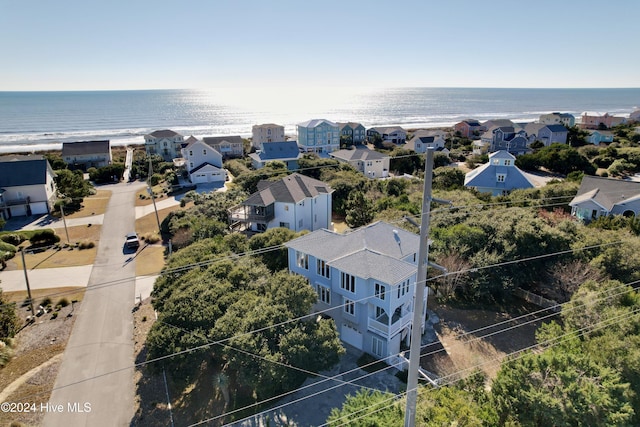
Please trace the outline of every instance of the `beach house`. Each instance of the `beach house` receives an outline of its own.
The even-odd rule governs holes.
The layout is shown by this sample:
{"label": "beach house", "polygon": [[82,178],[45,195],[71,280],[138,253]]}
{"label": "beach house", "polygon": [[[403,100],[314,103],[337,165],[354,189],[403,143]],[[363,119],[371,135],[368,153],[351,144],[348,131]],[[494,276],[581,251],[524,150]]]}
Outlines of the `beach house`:
{"label": "beach house", "polygon": [[519,155],[528,153],[530,151],[528,147],[529,143],[525,130],[514,126],[501,126],[490,128],[481,138],[482,143],[488,142],[489,152],[506,151],[514,155]]}
{"label": "beach house", "polygon": [[7,155],[9,156],[0,156],[0,212],[0,217],[6,220],[15,216],[26,216],[44,214],[52,212],[56,198],[55,174],[47,159],[42,156]]}
{"label": "beach house", "polygon": [[502,150],[489,154],[489,162],[465,174],[464,187],[474,188],[479,192],[486,192],[490,193],[494,196],[505,195],[515,189],[521,189],[532,188],[535,186],[519,168],[515,166],[515,156],[506,151]]}
{"label": "beach house", "polygon": [[369,178],[385,178],[389,176],[390,157],[370,148],[362,147],[338,150],[330,153],[330,157],[344,163],[349,164]]}
{"label": "beach house", "polygon": [[640,182],[626,181],[585,175],[582,180],[580,186],[576,195],[569,204],[572,215],[586,222],[596,219],[601,216],[616,215],[622,215],[628,217],[637,217],[640,213]]}
{"label": "beach house", "polygon": [[406,142],[407,134],[406,130],[399,126],[393,126],[389,127],[374,127],[367,129],[366,133],[368,142],[375,143],[379,141],[384,145],[399,144],[403,144]]}
{"label": "beach house", "polygon": [[465,138],[474,139],[478,139],[482,133],[486,130],[485,126],[481,124],[478,120],[472,119],[467,119],[454,124],[454,131],[460,136]]}
{"label": "beach house", "polygon": [[613,132],[604,130],[587,130],[588,134],[586,141],[592,144],[597,145],[601,143],[609,143],[613,142],[614,138]]}
{"label": "beach house", "polygon": [[286,141],[284,126],[271,123],[255,125],[252,128],[252,135],[251,146],[256,149],[259,149],[263,143],[280,142]]}
{"label": "beach house", "polygon": [[625,117],[617,116],[610,115],[609,113],[594,112],[584,111],[581,116],[581,121],[579,127],[586,129],[608,129],[612,127],[617,125],[626,123],[627,119]]}
{"label": "beach house", "polygon": [[213,182],[223,183],[226,181],[227,173],[223,166],[223,161],[222,154],[205,142],[191,136],[185,141],[185,145],[181,151],[190,181],[194,184],[215,183]]}
{"label": "beach house", "polygon": [[365,143],[366,137],[366,130],[364,126],[359,123],[349,122],[347,123],[337,123],[339,127],[340,131],[340,136],[341,144],[348,145],[361,145]]}
{"label": "beach house", "polygon": [[182,145],[184,142],[184,137],[178,133],[168,129],[164,130],[157,130],[149,134],[144,136],[145,142],[145,150],[148,155],[161,155],[165,161],[170,161],[181,156]]}
{"label": "beach house", "polygon": [[110,142],[109,140],[97,140],[95,141],[67,142],[63,143],[61,157],[70,169],[80,169],[85,171],[92,167],[99,168],[112,164],[112,156]]}
{"label": "beach house", "polygon": [[553,125],[554,124],[560,124],[566,127],[571,127],[575,126],[575,117],[571,114],[568,113],[552,112],[553,113],[543,114],[539,116],[539,122],[543,124]]}
{"label": "beach house", "polygon": [[[289,272],[307,277],[311,287],[317,292],[317,301],[313,308],[333,318],[343,342],[378,358],[387,358],[386,363],[393,364],[403,345],[409,345],[412,326],[414,288],[417,275],[417,256],[419,244],[419,236],[384,222],[377,222],[344,234],[323,230],[318,230],[287,242]],[[426,293],[421,325],[416,325],[423,333],[428,291]]]}
{"label": "beach house", "polygon": [[340,130],[338,124],[325,119],[314,119],[301,123],[297,124],[298,145],[303,152],[323,153],[328,153],[340,149]]}
{"label": "beach house", "polygon": [[234,158],[239,158],[244,156],[244,142],[241,136],[224,136],[220,137],[203,137],[203,142],[220,153],[223,159]]}
{"label": "beach house", "polygon": [[238,231],[263,232],[271,228],[282,227],[296,231],[307,230],[312,231],[324,228],[331,229],[332,195],[333,191],[329,185],[323,182],[297,173],[294,173],[277,181],[259,181],[258,186],[258,191],[250,195],[245,201],[229,210],[229,221],[232,229]]}
{"label": "beach house", "polygon": [[283,142],[270,142],[262,143],[259,149],[254,153],[248,154],[252,162],[252,166],[256,169],[260,169],[270,162],[279,161],[285,163],[288,170],[294,170],[298,168],[298,159],[302,157],[302,153],[300,151],[296,141],[285,141]]}
{"label": "beach house", "polygon": [[531,122],[533,123],[527,123],[524,128],[529,145],[530,144],[536,141],[540,141],[546,146],[556,143],[566,144],[568,133],[568,131],[563,124],[548,124]]}

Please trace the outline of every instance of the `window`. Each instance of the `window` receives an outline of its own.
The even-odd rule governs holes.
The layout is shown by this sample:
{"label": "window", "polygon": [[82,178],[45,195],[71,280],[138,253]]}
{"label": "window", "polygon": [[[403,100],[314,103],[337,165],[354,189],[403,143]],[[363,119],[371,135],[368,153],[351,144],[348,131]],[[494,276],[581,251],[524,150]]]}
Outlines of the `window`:
{"label": "window", "polygon": [[303,219],[300,219],[299,222],[298,226],[300,227],[298,228],[302,228],[303,226]]}
{"label": "window", "polygon": [[506,160],[505,160],[504,164],[506,165],[504,166],[509,166],[511,165],[511,161],[512,160],[508,159]]}
{"label": "window", "polygon": [[191,149],[189,152],[189,156],[193,156],[193,152]]}
{"label": "window", "polygon": [[343,306],[344,308],[344,312],[353,316],[355,316],[355,302],[346,298],[345,297]]}
{"label": "window", "polygon": [[317,274],[326,278],[330,278],[330,268],[328,264],[323,260],[318,259],[317,262]]}
{"label": "window", "polygon": [[495,159],[492,161],[493,165],[499,165],[500,161],[499,163],[499,159]]}
{"label": "window", "polygon": [[375,283],[375,297],[380,299],[383,300],[385,299],[385,295],[386,291],[385,286],[377,283]]}
{"label": "window", "polygon": [[505,182],[505,175],[503,174],[498,174],[497,177],[497,182],[501,182],[499,183]]}
{"label": "window", "polygon": [[385,314],[385,310],[383,308],[379,307],[376,306],[376,313],[375,315],[376,319],[380,318],[381,316]]}
{"label": "window", "polygon": [[319,302],[320,301],[324,303],[329,304],[331,303],[331,295],[330,288],[320,285],[318,285],[317,289]]}
{"label": "window", "polygon": [[400,284],[398,287],[398,297],[399,299],[401,295],[403,296],[408,293],[409,293],[409,286],[410,282],[409,279]]}
{"label": "window", "polygon": [[384,353],[384,341],[381,340],[375,337],[372,337],[372,353],[378,356],[383,357]]}
{"label": "window", "polygon": [[308,255],[304,253],[297,251],[296,252],[296,262],[298,267],[301,268],[308,270]]}
{"label": "window", "polygon": [[207,153],[206,149],[203,149],[203,155],[206,156],[207,154]]}
{"label": "window", "polygon": [[346,273],[342,272],[341,275],[341,288],[348,291],[352,293],[355,293],[355,276],[350,275]]}
{"label": "window", "polygon": [[289,223],[287,222],[280,222],[279,227],[285,228],[289,228]]}

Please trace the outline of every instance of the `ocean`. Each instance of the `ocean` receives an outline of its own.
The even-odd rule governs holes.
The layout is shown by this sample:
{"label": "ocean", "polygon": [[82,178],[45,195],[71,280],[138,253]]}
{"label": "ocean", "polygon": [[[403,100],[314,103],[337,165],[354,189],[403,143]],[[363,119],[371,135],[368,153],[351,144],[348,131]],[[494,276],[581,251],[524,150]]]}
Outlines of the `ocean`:
{"label": "ocean", "polygon": [[352,121],[361,123],[365,126],[401,125],[406,129],[450,126],[466,118],[484,120],[502,118],[525,122],[537,120],[540,114],[556,111],[571,113],[578,119],[583,111],[596,111],[625,116],[640,107],[640,88],[622,89],[515,89],[459,88],[259,88],[192,90],[88,91],[58,92],[0,92],[0,152],[29,152],[60,148],[63,142],[109,139],[113,145],[144,144],[144,135],[160,129],[171,129],[185,136],[193,135],[197,137],[227,135],[250,136],[253,124],[275,123],[285,126],[286,134],[295,137],[297,123],[320,118],[341,122]]}

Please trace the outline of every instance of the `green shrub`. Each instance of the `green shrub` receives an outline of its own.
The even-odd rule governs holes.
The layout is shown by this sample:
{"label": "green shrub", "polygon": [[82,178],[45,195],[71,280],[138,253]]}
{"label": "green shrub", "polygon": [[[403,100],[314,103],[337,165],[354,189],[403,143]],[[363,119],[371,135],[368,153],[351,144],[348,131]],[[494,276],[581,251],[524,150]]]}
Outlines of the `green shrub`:
{"label": "green shrub", "polygon": [[57,304],[58,305],[62,307],[65,307],[69,305],[69,301],[65,298],[64,297],[60,299]]}
{"label": "green shrub", "polygon": [[13,257],[17,251],[17,247],[12,244],[2,241],[0,241],[0,253],[4,253],[4,252],[12,254],[6,259]]}
{"label": "green shrub", "polygon": [[32,235],[29,239],[32,245],[47,245],[57,243],[60,241],[60,237],[55,234],[54,230],[50,229],[42,229],[44,230],[39,230],[32,234]]}
{"label": "green shrub", "polygon": [[51,320],[53,320],[57,318],[58,316],[58,312],[53,312],[51,316]]}
{"label": "green shrub", "polygon": [[52,303],[52,301],[50,297],[46,297],[41,301],[40,305],[44,307],[50,306]]}
{"label": "green shrub", "polygon": [[82,250],[83,249],[90,249],[94,247],[95,247],[95,245],[93,241],[83,241],[79,243],[78,248]]}
{"label": "green shrub", "polygon": [[0,236],[0,240],[5,243],[16,246],[23,242],[25,239],[25,237],[18,233],[12,233],[8,234],[4,234]]}

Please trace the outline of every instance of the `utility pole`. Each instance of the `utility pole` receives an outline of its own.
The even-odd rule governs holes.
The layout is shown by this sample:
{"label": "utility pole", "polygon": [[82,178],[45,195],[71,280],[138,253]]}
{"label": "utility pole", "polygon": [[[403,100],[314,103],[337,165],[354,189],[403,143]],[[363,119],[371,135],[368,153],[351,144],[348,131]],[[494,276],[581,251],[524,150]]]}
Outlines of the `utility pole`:
{"label": "utility pole", "polygon": [[417,278],[415,290],[413,313],[413,320],[411,333],[410,354],[407,385],[407,396],[404,427],[415,427],[416,417],[418,374],[421,346],[421,325],[423,320],[424,298],[426,284],[428,255],[429,249],[428,241],[430,218],[430,209],[432,184],[434,149],[427,149],[426,153],[422,210],[420,232],[420,240],[418,256]]}
{"label": "utility pole", "polygon": [[151,177],[153,173],[152,166],[152,160],[150,155],[149,157],[149,167],[148,186],[148,190],[150,194],[153,203],[154,209],[155,214],[158,226],[158,233],[160,233],[161,227],[158,213],[153,190],[151,184]]}
{"label": "utility pole", "polygon": [[30,286],[27,273],[25,258],[24,253],[24,248],[22,248],[21,253],[23,268],[26,284],[31,312],[34,320],[35,318],[35,312],[33,304],[33,301],[31,293]]}
{"label": "utility pole", "polygon": [[68,231],[65,214],[64,213],[64,204],[60,204],[61,215],[63,220],[65,231],[67,241],[70,245],[70,241]]}

